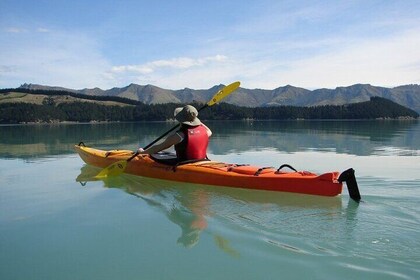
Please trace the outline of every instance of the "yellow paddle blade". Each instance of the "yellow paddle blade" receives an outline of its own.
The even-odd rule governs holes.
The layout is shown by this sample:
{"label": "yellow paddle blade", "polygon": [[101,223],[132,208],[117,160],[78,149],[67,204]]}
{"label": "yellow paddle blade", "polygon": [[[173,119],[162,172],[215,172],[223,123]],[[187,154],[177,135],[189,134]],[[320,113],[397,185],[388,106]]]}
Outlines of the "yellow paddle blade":
{"label": "yellow paddle blade", "polygon": [[126,160],[123,160],[116,162],[103,169],[102,171],[95,176],[95,178],[104,178],[110,176],[115,176],[119,175],[123,173],[127,165],[127,161]]}
{"label": "yellow paddle blade", "polygon": [[229,240],[226,239],[219,235],[215,235],[214,238],[215,241],[218,247],[228,254],[234,257],[240,257],[240,256],[239,252],[234,249],[230,246],[230,244]]}
{"label": "yellow paddle blade", "polygon": [[240,86],[240,82],[238,80],[237,82],[231,83],[231,84],[226,86],[217,92],[213,97],[207,104],[209,106],[211,106],[219,102],[227,96],[234,91]]}

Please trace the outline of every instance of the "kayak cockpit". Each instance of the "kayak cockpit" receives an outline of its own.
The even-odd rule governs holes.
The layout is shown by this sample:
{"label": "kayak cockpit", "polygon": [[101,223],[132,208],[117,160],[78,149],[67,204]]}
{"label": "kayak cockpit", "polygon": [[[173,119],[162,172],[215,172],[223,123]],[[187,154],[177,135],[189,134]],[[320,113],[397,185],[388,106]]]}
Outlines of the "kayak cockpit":
{"label": "kayak cockpit", "polygon": [[152,160],[161,164],[172,166],[177,166],[187,164],[202,162],[207,161],[211,161],[208,158],[196,160],[188,160],[182,161],[177,157],[175,153],[167,152],[160,152],[158,153],[149,155]]}

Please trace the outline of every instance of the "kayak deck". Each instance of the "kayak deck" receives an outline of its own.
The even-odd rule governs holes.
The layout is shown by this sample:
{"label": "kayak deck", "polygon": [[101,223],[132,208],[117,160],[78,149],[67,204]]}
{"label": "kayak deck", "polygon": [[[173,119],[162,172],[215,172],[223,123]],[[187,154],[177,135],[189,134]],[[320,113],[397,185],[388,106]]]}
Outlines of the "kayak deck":
{"label": "kayak deck", "polygon": [[[286,172],[270,167],[262,167],[246,165],[229,164],[210,160],[177,165],[169,165],[158,162],[148,155],[139,155],[127,163],[125,173],[141,176],[181,182],[250,189],[275,191],[327,196],[335,196],[341,194],[342,190],[342,180],[339,179],[340,172],[330,172],[318,175],[307,171],[300,171]],[[118,150],[106,151],[92,148],[76,144],[75,149],[85,163],[98,167],[104,168],[114,163],[122,160],[126,160],[133,155],[133,151],[123,150]]]}

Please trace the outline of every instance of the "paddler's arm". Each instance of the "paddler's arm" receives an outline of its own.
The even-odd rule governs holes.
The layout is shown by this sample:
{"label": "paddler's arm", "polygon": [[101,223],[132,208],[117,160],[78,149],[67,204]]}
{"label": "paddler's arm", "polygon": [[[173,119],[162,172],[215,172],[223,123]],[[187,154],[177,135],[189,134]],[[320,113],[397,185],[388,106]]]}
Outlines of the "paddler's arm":
{"label": "paddler's arm", "polygon": [[138,151],[139,154],[154,154],[166,149],[167,149],[174,145],[178,144],[182,140],[178,134],[176,133],[169,136],[162,142],[158,144],[154,145],[149,148],[145,150],[144,151],[141,147]]}

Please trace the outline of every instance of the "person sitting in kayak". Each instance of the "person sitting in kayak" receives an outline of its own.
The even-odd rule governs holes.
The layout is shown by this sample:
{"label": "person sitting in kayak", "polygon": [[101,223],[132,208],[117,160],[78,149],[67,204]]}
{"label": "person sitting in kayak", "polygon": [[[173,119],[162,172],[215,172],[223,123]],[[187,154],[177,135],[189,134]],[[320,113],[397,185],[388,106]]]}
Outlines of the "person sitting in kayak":
{"label": "person sitting in kayak", "polygon": [[212,131],[198,119],[198,112],[196,108],[190,105],[186,105],[186,106],[175,109],[174,114],[175,119],[181,124],[180,129],[173,134],[167,137],[164,141],[145,150],[141,148],[138,150],[139,154],[154,154],[174,146],[176,153],[178,163],[179,162],[191,160],[201,160],[207,158],[207,149],[209,138],[212,134]]}

